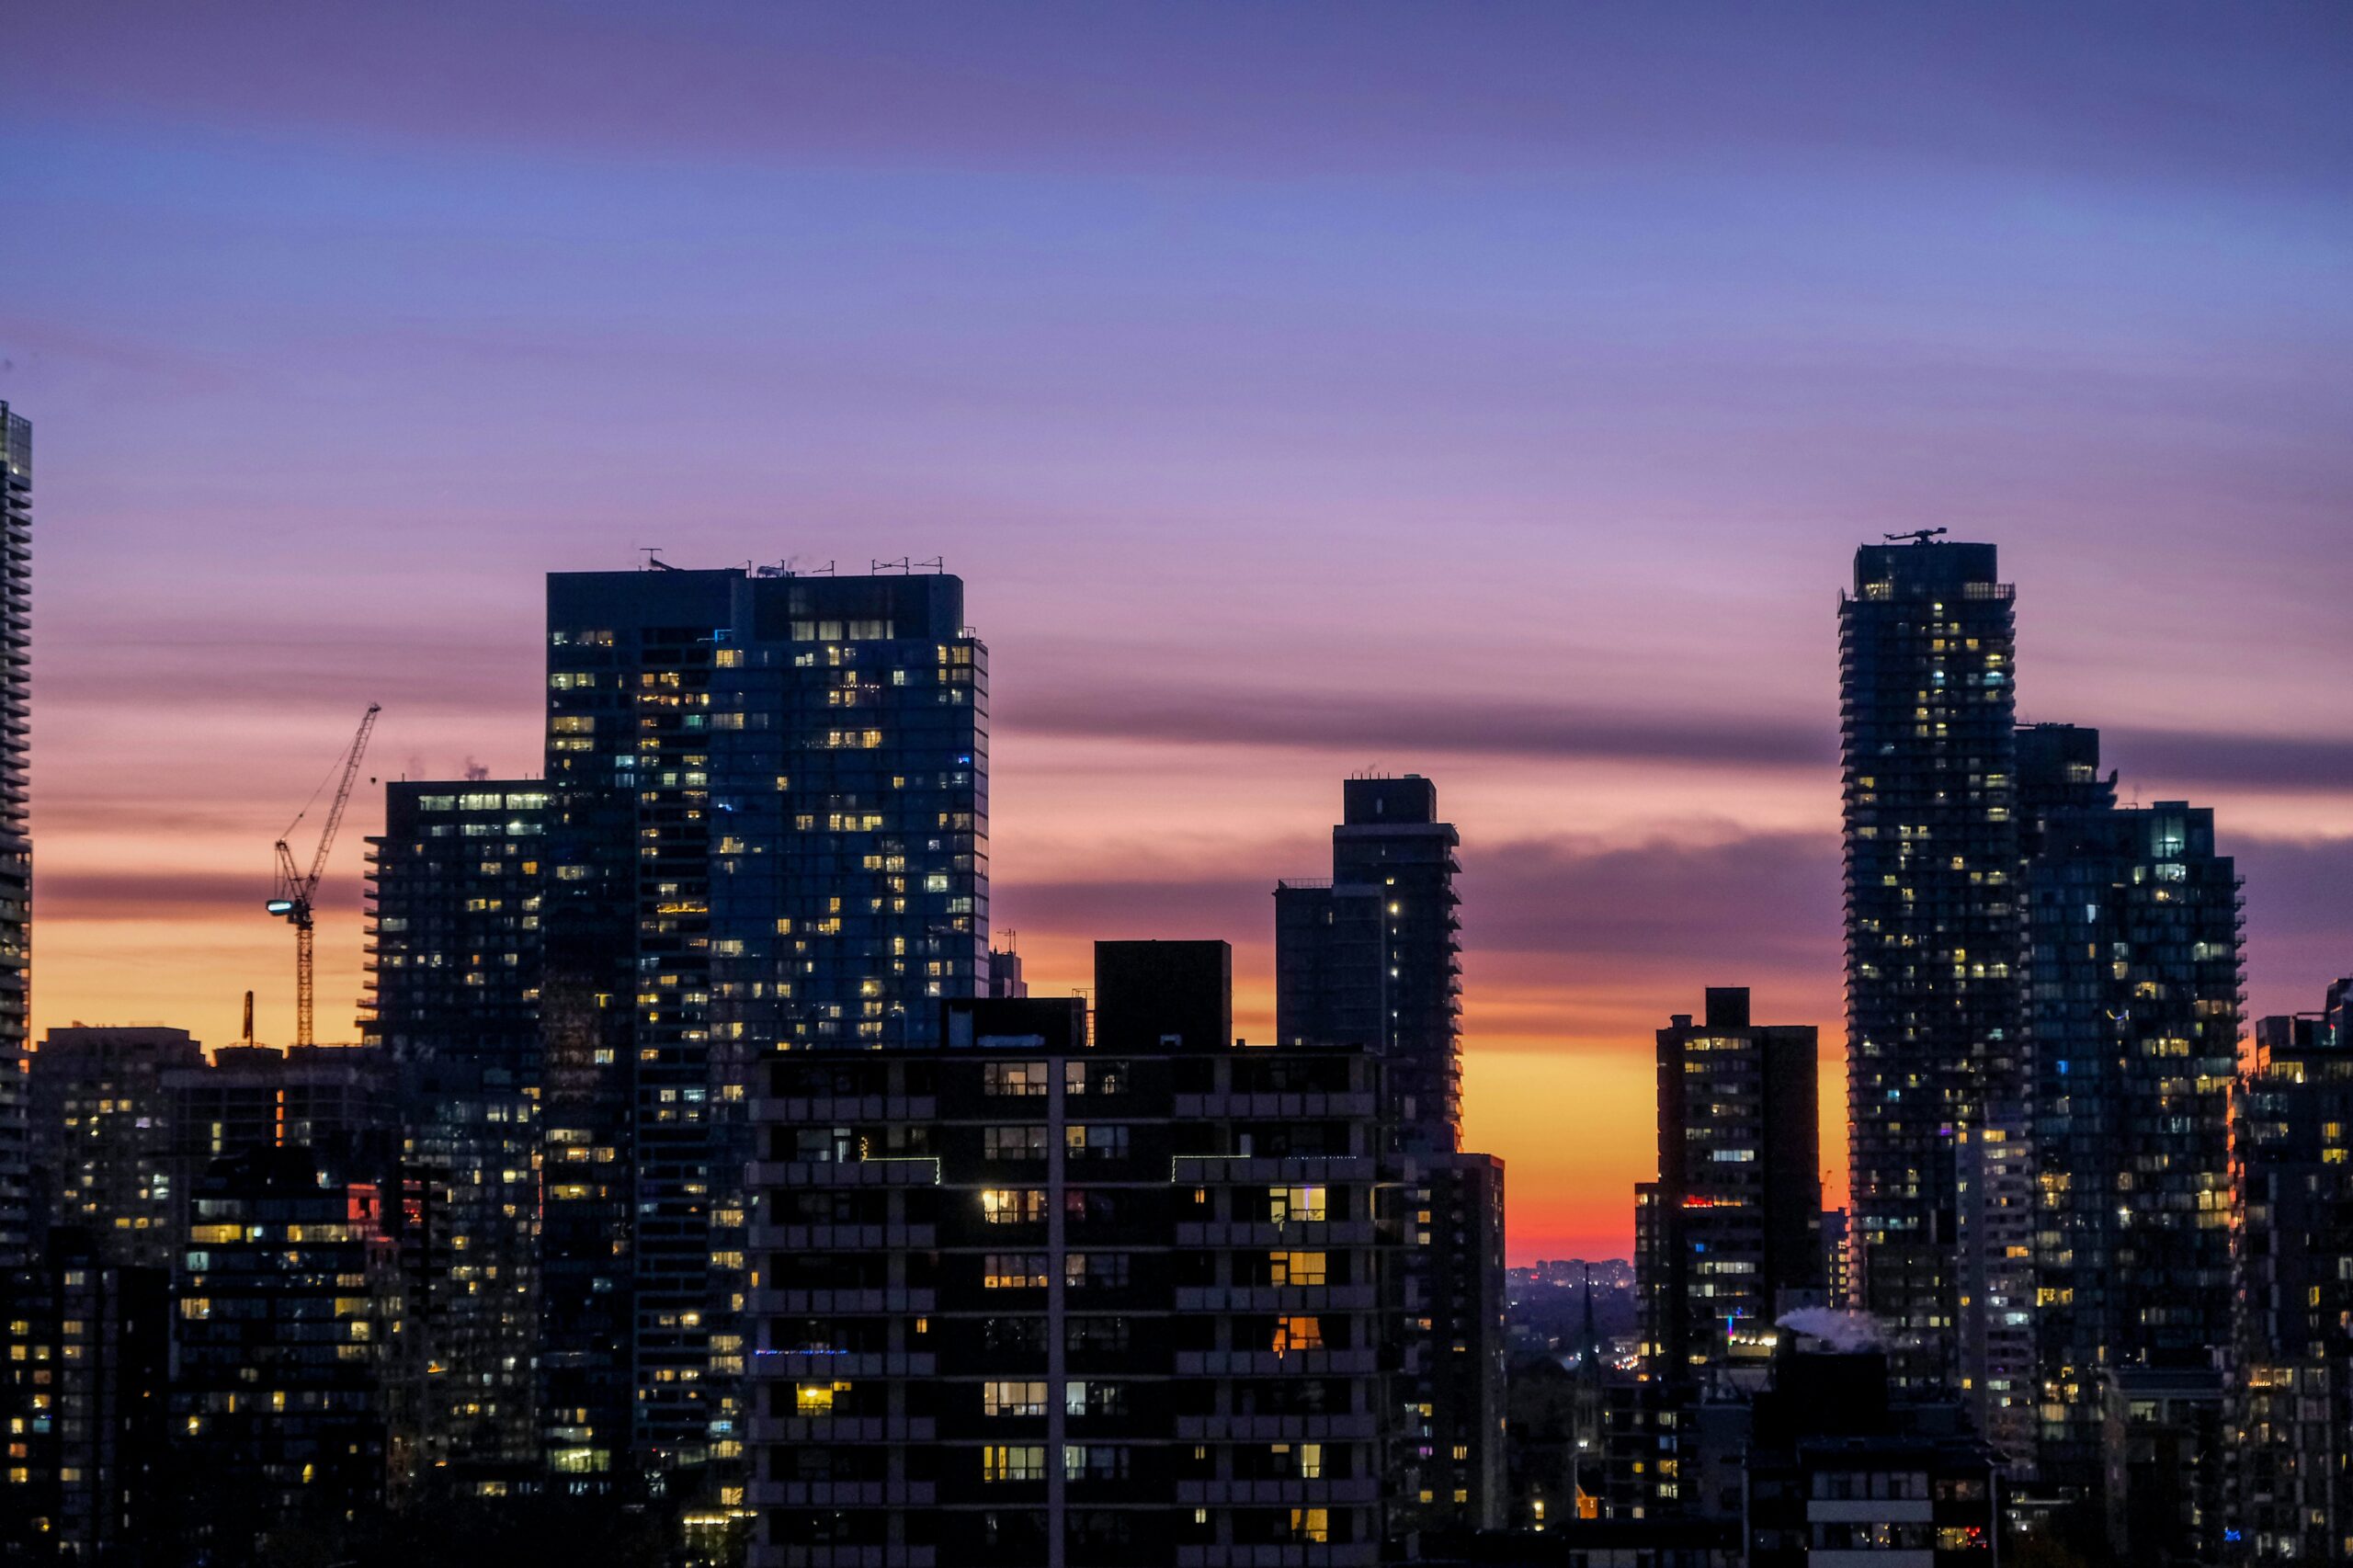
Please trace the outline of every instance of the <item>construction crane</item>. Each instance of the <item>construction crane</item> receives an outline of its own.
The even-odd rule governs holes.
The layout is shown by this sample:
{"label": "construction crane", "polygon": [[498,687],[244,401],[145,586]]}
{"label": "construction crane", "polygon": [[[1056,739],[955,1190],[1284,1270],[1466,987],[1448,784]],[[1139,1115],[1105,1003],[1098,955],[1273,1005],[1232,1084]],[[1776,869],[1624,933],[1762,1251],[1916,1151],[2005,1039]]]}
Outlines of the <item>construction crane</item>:
{"label": "construction crane", "polygon": [[313,1045],[314,983],[314,899],[381,706],[372,702],[367,709],[348,749],[340,761],[340,772],[316,848],[306,871],[299,869],[288,840],[326,788],[324,780],[276,843],[277,876],[275,893],[265,905],[269,914],[289,919],[297,935],[297,1020],[295,1044]]}

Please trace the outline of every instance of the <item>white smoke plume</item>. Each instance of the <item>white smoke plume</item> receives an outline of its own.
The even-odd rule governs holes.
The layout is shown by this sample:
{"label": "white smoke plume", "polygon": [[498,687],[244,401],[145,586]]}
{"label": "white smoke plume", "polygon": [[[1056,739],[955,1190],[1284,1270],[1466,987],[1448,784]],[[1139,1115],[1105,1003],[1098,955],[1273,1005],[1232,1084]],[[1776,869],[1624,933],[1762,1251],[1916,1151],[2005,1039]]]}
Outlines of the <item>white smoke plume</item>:
{"label": "white smoke plume", "polygon": [[1866,1312],[1811,1307],[1791,1312],[1777,1320],[1777,1328],[1823,1340],[1832,1350],[1842,1353],[1857,1353],[1882,1348],[1884,1343],[1877,1319]]}

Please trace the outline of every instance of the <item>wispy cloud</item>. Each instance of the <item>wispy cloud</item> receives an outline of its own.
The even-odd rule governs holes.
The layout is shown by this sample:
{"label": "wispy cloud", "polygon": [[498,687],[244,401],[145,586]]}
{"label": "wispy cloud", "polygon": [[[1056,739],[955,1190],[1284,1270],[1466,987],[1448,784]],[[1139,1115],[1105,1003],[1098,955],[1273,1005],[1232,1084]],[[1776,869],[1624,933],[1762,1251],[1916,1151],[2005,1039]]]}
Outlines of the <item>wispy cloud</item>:
{"label": "wispy cloud", "polygon": [[1836,732],[1800,721],[1663,716],[1639,710],[1473,698],[1449,699],[1423,694],[1233,688],[1118,689],[1074,684],[1051,687],[1007,704],[1003,714],[1010,733],[1206,745],[1476,756],[1486,755],[1701,765],[1818,767],[1836,761]]}

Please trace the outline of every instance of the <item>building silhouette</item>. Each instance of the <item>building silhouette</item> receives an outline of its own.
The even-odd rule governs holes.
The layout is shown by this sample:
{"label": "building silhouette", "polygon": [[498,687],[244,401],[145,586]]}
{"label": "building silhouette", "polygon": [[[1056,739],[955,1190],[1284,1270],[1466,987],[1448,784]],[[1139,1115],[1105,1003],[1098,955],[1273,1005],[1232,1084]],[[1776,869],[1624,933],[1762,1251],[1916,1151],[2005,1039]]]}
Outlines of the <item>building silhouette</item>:
{"label": "building silhouette", "polygon": [[540,928],[551,812],[551,790],[540,780],[391,781],[385,788],[385,831],[368,839],[368,995],[359,1027],[360,1038],[396,1063],[474,1064],[502,1070],[519,1083],[536,1083],[540,1058]]}
{"label": "building silhouette", "polygon": [[1658,1176],[1637,1216],[1646,1232],[1640,1290],[1644,1357],[1656,1376],[1670,1382],[1693,1382],[1706,1367],[1726,1362],[1730,1337],[1765,1333],[1786,1311],[1824,1303],[1816,1028],[1753,1024],[1746,988],[1710,987],[1701,1021],[1678,1014],[1657,1034]]}
{"label": "building silhouette", "polygon": [[762,1070],[756,1351],[754,1564],[786,1568],[880,1560],[981,1565],[1055,1562],[1073,1568],[1254,1562],[1381,1562],[1386,1338],[1392,1328],[1377,1059],[1361,1047],[1248,1049],[1231,1037],[1230,952],[1222,942],[1098,943],[1093,1029],[1081,999],[950,1001],[939,1046],[779,1056]]}
{"label": "building silhouette", "polygon": [[1458,835],[1453,825],[1438,820],[1435,784],[1416,774],[1396,778],[1358,778],[1343,782],[1343,820],[1333,829],[1333,870],[1330,881],[1286,881],[1277,888],[1277,1035],[1286,1044],[1346,1040],[1373,1046],[1387,1059],[1399,1128],[1409,1148],[1449,1153],[1461,1147],[1461,960],[1456,892]]}
{"label": "building silhouette", "polygon": [[2353,978],[2332,983],[2324,1011],[2260,1018],[2234,1101],[2232,1200],[2236,1227],[2234,1372],[2230,1426],[2234,1460],[2230,1517],[2240,1535],[2230,1556],[2235,1562],[2329,1562],[2353,1553],[2353,1496],[2347,1480],[2353,1428],[2353,1198],[2343,1175],[2353,1148]]}
{"label": "building silhouette", "polygon": [[2044,813],[2026,880],[2027,1029],[2033,1047],[2033,1148],[2037,1176],[2035,1321],[2042,1414],[2037,1480],[2089,1491],[2101,1483],[2104,1369],[2200,1367],[2231,1338],[2229,1096],[2236,1067],[2240,987],[2240,900],[2234,861],[2216,853],[2212,812],[2177,801],[2146,808],[2080,807]]}
{"label": "building silhouette", "polygon": [[2004,1487],[1995,1458],[1969,1429],[1958,1404],[1908,1401],[1891,1383],[1885,1355],[1874,1349],[1830,1345],[1792,1334],[1774,1351],[1769,1385],[1755,1396],[1739,1471],[1736,1515],[1745,1529],[1744,1562],[1755,1568],[1796,1568],[1800,1564],[1905,1563],[1950,1568],[1997,1561]]}
{"label": "building silhouette", "polygon": [[24,1065],[29,1029],[31,858],[28,821],[30,719],[29,676],[31,541],[32,431],[30,421],[0,400],[0,1268],[30,1260],[35,1204],[28,1134]]}
{"label": "building silhouette", "polygon": [[1411,775],[1345,780],[1342,820],[1334,829],[1332,878],[1278,882],[1276,896],[1277,1035],[1284,1048],[1355,1046],[1381,1058],[1391,1175],[1410,1221],[1398,1255],[1401,1375],[1392,1392],[1392,1491],[1398,1503],[1392,1533],[1438,1535],[1500,1526],[1506,1511],[1503,1162],[1461,1148],[1461,959],[1456,827],[1438,819],[1435,783]]}
{"label": "building silhouette", "polygon": [[1896,1379],[1904,1386],[1950,1386],[1958,1381],[1958,1131],[1983,1119],[1985,1098],[2025,1082],[2016,960],[2018,937],[2013,588],[1999,581],[1995,546],[1923,540],[1859,548],[1852,588],[1839,598],[1853,1286],[1859,1304],[1890,1326]]}
{"label": "building silhouette", "polygon": [[165,1404],[169,1367],[168,1267],[121,1262],[111,1239],[77,1227],[51,1229],[39,1262],[0,1274],[0,1431],[6,1431],[6,1464],[0,1466],[0,1561],[97,1562],[148,1561],[161,1527],[168,1473]]}
{"label": "building silhouette", "polygon": [[578,1326],[542,1324],[542,1217],[551,1205],[569,1214],[591,1186],[579,1178],[542,1184],[542,1153],[561,1157],[569,1145],[543,1146],[541,1045],[542,934],[553,812],[543,781],[471,779],[388,783],[384,833],[369,839],[369,994],[360,1023],[362,1039],[384,1057],[392,1077],[402,1142],[399,1180],[410,1220],[401,1230],[411,1289],[411,1331],[429,1346],[415,1419],[421,1468],[457,1491],[506,1488],[579,1423],[543,1417],[576,1392],[569,1384],[551,1398],[543,1388],[542,1344]]}
{"label": "building silhouette", "polygon": [[203,1065],[202,1047],[184,1030],[158,1026],[112,1027],[76,1025],[48,1029],[29,1063],[29,1136],[36,1182],[48,1224],[83,1230],[100,1255],[116,1263],[169,1269],[178,1245],[175,1226],[187,1195],[175,1185],[184,1174],[173,1163],[175,1108],[166,1075]]}
{"label": "building silhouette", "polygon": [[216,1162],[197,1185],[184,1254],[174,1280],[172,1426],[176,1449],[172,1470],[186,1488],[187,1533],[200,1549],[228,1562],[244,1559],[269,1530],[295,1520],[329,1529],[347,1526],[385,1506],[410,1461],[405,1447],[404,1280],[392,1204],[381,1187],[329,1173],[309,1147],[289,1145],[259,1149]]}
{"label": "building silhouette", "polygon": [[[753,1065],[773,1052],[931,1046],[946,1000],[978,994],[987,982],[986,652],[963,620],[962,581],[949,575],[797,576],[768,570],[679,571],[657,564],[638,573],[554,574],[548,579],[548,778],[554,815],[542,994],[551,1148],[595,1172],[585,1214],[548,1222],[551,1409],[569,1432],[555,1462],[586,1475],[641,1466],[654,1474],[743,1458],[747,1194]],[[717,1504],[740,1502],[741,1483],[722,1481]]]}

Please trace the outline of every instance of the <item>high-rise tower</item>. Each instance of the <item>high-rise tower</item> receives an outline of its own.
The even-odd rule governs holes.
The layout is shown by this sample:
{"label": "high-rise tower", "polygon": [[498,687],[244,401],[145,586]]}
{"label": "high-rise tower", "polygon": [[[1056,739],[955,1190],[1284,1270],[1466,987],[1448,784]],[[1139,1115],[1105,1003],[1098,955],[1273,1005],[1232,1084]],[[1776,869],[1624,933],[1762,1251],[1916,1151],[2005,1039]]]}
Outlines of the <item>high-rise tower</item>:
{"label": "high-rise tower", "polygon": [[1362,778],[1345,781],[1343,821],[1334,828],[1332,879],[1277,885],[1277,1030],[1282,1047],[1363,1046],[1381,1057],[1382,1118],[1394,1148],[1389,1165],[1403,1210],[1414,1218],[1396,1265],[1402,1311],[1391,1327],[1398,1335],[1400,1372],[1390,1415],[1399,1425],[1387,1486],[1402,1501],[1390,1524],[1400,1536],[1498,1528],[1503,1517],[1503,1162],[1461,1149],[1461,977],[1455,826],[1437,819],[1435,784],[1416,773],[1395,778]]}
{"label": "high-rise tower", "polygon": [[[634,1451],[658,1468],[741,1456],[738,1381],[745,1367],[747,1085],[755,1064],[777,1051],[841,1051],[934,1043],[944,1001],[980,994],[988,979],[985,648],[963,623],[962,581],[950,575],[797,576],[779,569],[684,571],[655,566],[639,573],[556,574],[548,581],[549,781],[554,795],[543,993],[551,1145],[589,1151],[588,1170],[620,1167],[631,1186],[606,1244],[550,1226],[550,1310],[592,1324],[597,1302],[628,1321]],[[595,1346],[551,1345],[551,1356],[595,1358]],[[605,1433],[579,1448],[608,1451]]]}
{"label": "high-rise tower", "polygon": [[2234,1096],[2233,1169],[2236,1324],[2233,1516],[2245,1549],[2231,1560],[2265,1562],[2343,1561],[2343,1542],[2353,1530],[2353,1496],[2347,1496],[2353,1446],[2353,1195],[2343,1178],[2353,1146],[2353,976],[2329,985],[2326,1011],[2257,1019],[2250,1054]]}
{"label": "high-rise tower", "polygon": [[1894,1334],[1896,1375],[1913,1385],[1950,1382],[1956,1374],[1958,1138],[1983,1119],[1989,1085],[2004,1099],[2024,1083],[2015,961],[2018,937],[2013,588],[1998,580],[1995,546],[1933,541],[1860,547],[1856,555],[1853,590],[1839,600],[1853,1256],[1859,1301]]}
{"label": "high-rise tower", "polygon": [[0,1267],[24,1261],[29,1254],[32,1204],[28,1144],[25,1057],[28,1034],[31,871],[28,825],[30,532],[31,524],[32,436],[30,422],[0,401]]}
{"label": "high-rise tower", "polygon": [[537,1077],[542,881],[549,835],[550,790],[543,781],[470,779],[388,783],[384,833],[369,838],[369,1002],[359,1028],[364,1043],[382,1046],[396,1063],[495,1068],[520,1084]]}
{"label": "high-rise tower", "polygon": [[1639,1270],[1645,1353],[1657,1377],[1678,1382],[1693,1381],[1699,1369],[1725,1360],[1728,1335],[1764,1331],[1785,1311],[1820,1303],[1824,1288],[1817,1108],[1817,1031],[1813,1026],[1762,1026],[1752,1023],[1746,988],[1710,987],[1702,1021],[1678,1014],[1658,1033],[1658,1176],[1649,1205],[1651,1251]]}
{"label": "high-rise tower", "polygon": [[432,1265],[411,1299],[412,1334],[430,1349],[421,1437],[427,1460],[452,1483],[494,1483],[496,1472],[540,1458],[540,1410],[564,1412],[546,1426],[569,1430],[597,1423],[574,1416],[580,1395],[541,1401],[542,1299],[538,1289],[544,1219],[551,1202],[568,1216],[604,1187],[574,1165],[552,1194],[541,1187],[540,956],[551,800],[543,781],[473,779],[389,783],[384,832],[369,842],[369,1004],[360,1024],[363,1040],[382,1048],[396,1076],[413,1233],[431,1250]]}
{"label": "high-rise tower", "polygon": [[1417,774],[1396,778],[1352,778],[1344,782],[1344,820],[1334,828],[1331,882],[1283,882],[1277,887],[1277,1035],[1283,1044],[1361,1044],[1376,1047],[1386,1059],[1392,1111],[1407,1146],[1428,1153],[1457,1150],[1461,1125],[1460,957],[1455,827],[1437,819],[1435,785]]}
{"label": "high-rise tower", "polygon": [[2124,1366],[2201,1366],[2231,1335],[2229,1096],[2236,1065],[2241,975],[2238,885],[2233,860],[2216,853],[2212,811],[2163,801],[2151,807],[2062,810],[2044,817],[2026,877],[2026,1023],[2035,1059],[2031,1127],[2037,1171],[2035,1326],[2040,1372],[2039,1481],[2089,1491],[2102,1483],[2101,1372]]}

